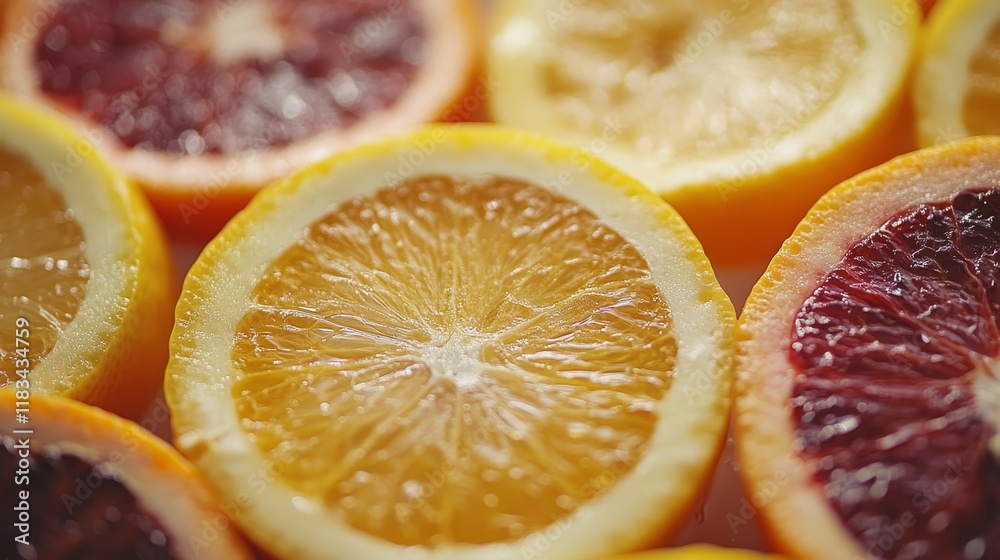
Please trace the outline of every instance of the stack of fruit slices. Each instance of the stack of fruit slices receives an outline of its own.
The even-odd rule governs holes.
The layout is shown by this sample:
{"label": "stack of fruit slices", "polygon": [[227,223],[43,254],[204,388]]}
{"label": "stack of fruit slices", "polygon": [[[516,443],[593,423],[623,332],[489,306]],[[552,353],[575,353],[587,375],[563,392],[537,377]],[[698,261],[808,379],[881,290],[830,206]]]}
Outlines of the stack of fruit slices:
{"label": "stack of fruit slices", "polygon": [[47,104],[74,119],[128,176],[140,183],[172,230],[185,234],[213,234],[263,185],[354,143],[437,119],[449,111],[470,83],[475,61],[475,4],[470,0],[377,0],[362,2],[319,0],[239,0],[210,2],[121,0],[18,0],[4,3],[6,27],[0,53],[4,87],[22,97]]}

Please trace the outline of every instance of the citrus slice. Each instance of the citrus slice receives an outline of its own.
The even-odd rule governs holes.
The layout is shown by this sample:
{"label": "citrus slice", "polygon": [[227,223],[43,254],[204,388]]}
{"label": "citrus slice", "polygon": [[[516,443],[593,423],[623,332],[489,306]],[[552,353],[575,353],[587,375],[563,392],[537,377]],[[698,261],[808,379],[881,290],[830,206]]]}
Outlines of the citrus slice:
{"label": "citrus slice", "polygon": [[904,85],[921,11],[911,0],[842,0],[835,2],[807,0],[689,0],[668,3],[644,0],[623,5],[611,0],[501,0],[488,49],[487,69],[501,85],[490,100],[490,109],[497,122],[543,131],[599,154],[645,182],[682,213],[715,263],[746,263],[771,257],[815,199],[835,184],[904,150],[897,136],[904,98]]}
{"label": "citrus slice", "polygon": [[1000,306],[1000,226],[1000,137],[977,137],[903,156],[840,185],[818,202],[769,266],[744,308],[737,334],[738,391],[735,419],[737,448],[750,499],[778,546],[797,557],[822,559],[867,558],[996,558],[1000,553],[1000,471],[998,366]]}
{"label": "citrus slice", "polygon": [[475,61],[475,3],[471,0],[378,0],[358,2],[327,0],[222,0],[215,2],[120,0],[17,0],[9,3],[5,35],[0,53],[6,88],[55,107],[79,121],[126,174],[141,183],[173,231],[213,235],[261,186],[355,142],[429,122],[447,113],[470,85]]}
{"label": "citrus slice", "polygon": [[707,545],[692,545],[684,547],[671,549],[657,550],[617,557],[608,560],[759,560],[776,559],[777,557],[761,553],[742,550],[723,548]]}
{"label": "citrus slice", "polygon": [[166,363],[176,284],[159,226],[141,194],[128,185],[97,156],[93,146],[77,136],[53,116],[0,97],[0,325],[0,386],[9,386],[26,378],[35,392],[63,394],[131,417],[137,417],[160,389]]}
{"label": "citrus slice", "polygon": [[588,558],[628,551],[680,529],[711,475],[726,432],[732,310],[697,242],[676,213],[642,186],[592,157],[533,135],[489,126],[435,128],[345,153],[264,191],[210,243],[189,272],[179,304],[166,389],[178,445],[227,498],[246,493],[253,473],[268,473],[273,480],[237,518],[248,534],[264,547],[287,558],[393,558],[508,559],[534,550],[538,558]]}
{"label": "citrus slice", "polygon": [[0,467],[4,474],[0,487],[6,509],[0,535],[0,553],[5,558],[33,558],[51,560],[90,558],[164,560],[207,558],[223,560],[252,558],[225,512],[219,508],[199,473],[170,446],[135,424],[95,408],[65,398],[35,394],[25,398],[8,389],[0,391]]}
{"label": "citrus slice", "polygon": [[1000,134],[1000,3],[989,0],[949,0],[935,8],[924,29],[922,48],[916,75],[914,91],[914,104],[917,116],[918,141],[922,147],[975,135]]}

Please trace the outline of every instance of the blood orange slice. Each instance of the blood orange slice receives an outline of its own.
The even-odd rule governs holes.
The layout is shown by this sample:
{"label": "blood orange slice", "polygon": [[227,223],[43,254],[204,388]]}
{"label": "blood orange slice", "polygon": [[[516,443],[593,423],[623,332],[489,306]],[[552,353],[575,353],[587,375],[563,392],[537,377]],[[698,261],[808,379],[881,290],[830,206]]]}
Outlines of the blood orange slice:
{"label": "blood orange slice", "polygon": [[133,423],[84,404],[59,397],[38,395],[22,396],[5,389],[0,394],[0,498],[5,507],[4,521],[0,526],[0,554],[5,558],[60,560],[66,559],[189,560],[200,558],[239,560],[251,558],[243,541],[198,474],[173,448]]}
{"label": "blood orange slice", "polygon": [[747,302],[738,331],[739,394],[736,417],[738,449],[748,489],[778,545],[799,556],[813,558],[996,558],[1000,553],[1000,405],[1000,388],[996,377],[1000,330],[1000,137],[980,137],[907,155],[859,176],[834,189],[815,206],[770,265]]}
{"label": "blood orange slice", "polygon": [[183,0],[18,0],[10,3],[0,57],[6,88],[58,108],[87,127],[118,165],[145,187],[160,212],[179,231],[214,231],[262,185],[357,141],[433,120],[444,114],[468,86],[474,63],[474,3],[470,0],[373,0],[369,1],[297,0],[242,0],[206,2]]}

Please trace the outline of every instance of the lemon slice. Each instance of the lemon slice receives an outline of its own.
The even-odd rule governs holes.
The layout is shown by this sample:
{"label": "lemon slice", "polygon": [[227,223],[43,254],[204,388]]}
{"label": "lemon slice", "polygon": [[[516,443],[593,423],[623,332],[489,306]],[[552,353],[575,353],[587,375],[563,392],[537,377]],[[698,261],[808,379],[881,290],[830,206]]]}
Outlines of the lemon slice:
{"label": "lemon slice", "polygon": [[682,213],[716,264],[753,262],[769,259],[816,199],[832,186],[903,151],[910,138],[899,138],[907,73],[913,55],[921,9],[912,1],[894,0],[688,0],[665,3],[650,0],[622,3],[611,0],[504,0],[499,3],[488,50],[488,71],[502,86],[491,99],[490,112],[497,122],[545,132],[598,154],[641,179]]}
{"label": "lemon slice", "polygon": [[147,406],[162,384],[176,284],[161,232],[142,195],[126,183],[95,154],[95,148],[49,114],[0,98],[0,275],[0,361],[9,365],[0,376],[0,385],[72,397],[135,419]]}
{"label": "lemon slice", "polygon": [[917,69],[914,91],[914,105],[917,113],[918,141],[923,147],[975,135],[1000,134],[1000,3],[987,0],[951,0],[942,3],[932,11],[924,30],[921,57]]}
{"label": "lemon slice", "polygon": [[628,551],[681,528],[711,473],[726,431],[733,310],[694,237],[672,209],[638,183],[588,155],[533,135],[480,125],[433,129],[345,153],[266,190],[211,243],[191,269],[179,304],[166,389],[179,448],[193,459],[226,498],[252,497],[236,519],[256,541],[276,554],[299,558],[512,558],[527,546],[544,558],[580,558]]}

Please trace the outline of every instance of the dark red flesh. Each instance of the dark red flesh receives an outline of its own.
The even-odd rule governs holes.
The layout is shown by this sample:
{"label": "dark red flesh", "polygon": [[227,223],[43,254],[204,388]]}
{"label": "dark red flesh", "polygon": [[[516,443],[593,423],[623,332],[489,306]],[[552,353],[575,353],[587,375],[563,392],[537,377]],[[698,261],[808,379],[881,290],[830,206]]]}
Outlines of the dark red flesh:
{"label": "dark red flesh", "polygon": [[977,376],[988,375],[981,366],[1000,351],[1000,190],[965,191],[946,203],[920,205],[898,215],[851,249],[802,306],[793,325],[791,361],[798,370],[793,387],[793,411],[800,454],[810,461],[827,498],[869,558],[978,559],[1000,558],[1000,467],[986,447],[997,427],[983,422],[972,386]]}
{"label": "dark red flesh", "polygon": [[213,21],[229,17],[245,3],[265,0],[63,0],[45,20],[35,47],[35,64],[43,93],[101,125],[128,147],[178,154],[230,154],[282,146],[325,131],[346,128],[367,115],[392,105],[412,81],[423,55],[424,37],[419,15],[410,0],[266,0],[284,31],[285,52],[272,60],[249,59],[221,65],[209,57],[207,49],[193,40],[172,44],[162,38],[167,28],[207,30]]}
{"label": "dark red flesh", "polygon": [[[129,489],[107,472],[76,457],[33,448],[28,453],[29,466],[26,480],[19,480],[20,450],[16,439],[0,442],[0,501],[4,506],[4,521],[0,523],[0,558],[39,560],[171,560],[175,557],[171,550],[171,540],[157,519],[142,509]],[[28,546],[14,540],[24,532],[14,524],[20,522],[19,504],[28,509]],[[21,491],[28,491],[26,506],[22,504]]]}

